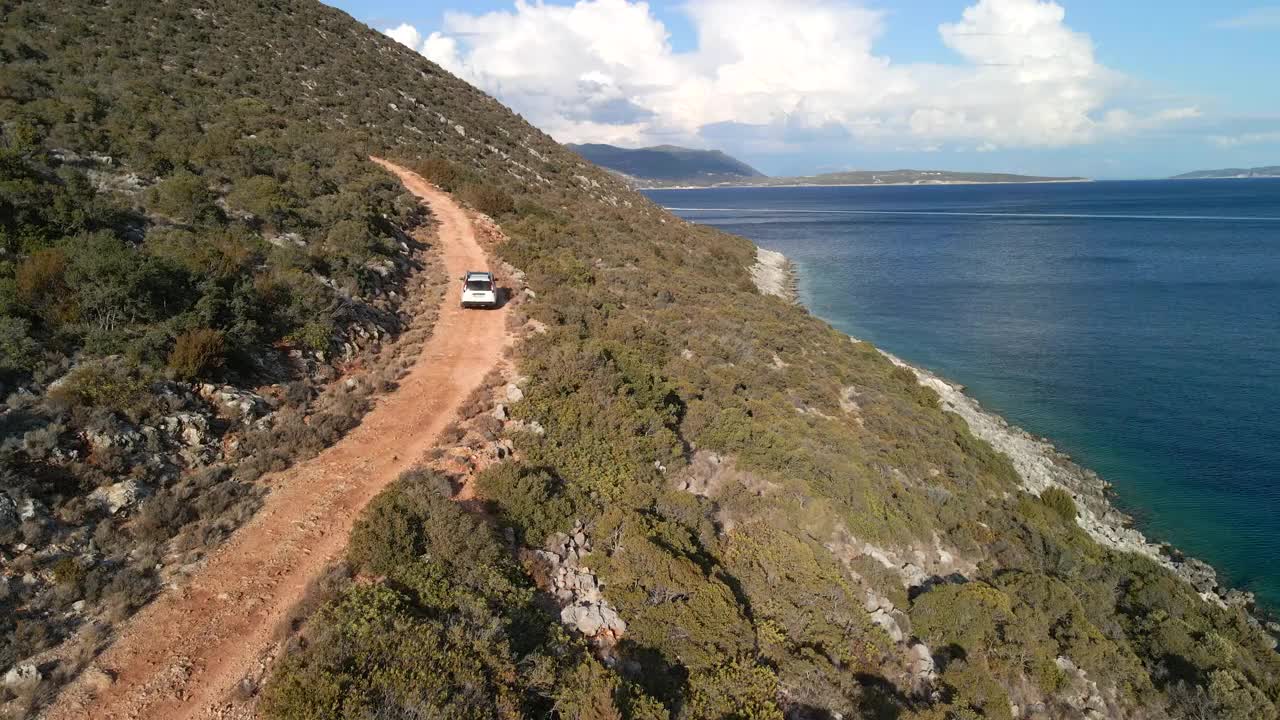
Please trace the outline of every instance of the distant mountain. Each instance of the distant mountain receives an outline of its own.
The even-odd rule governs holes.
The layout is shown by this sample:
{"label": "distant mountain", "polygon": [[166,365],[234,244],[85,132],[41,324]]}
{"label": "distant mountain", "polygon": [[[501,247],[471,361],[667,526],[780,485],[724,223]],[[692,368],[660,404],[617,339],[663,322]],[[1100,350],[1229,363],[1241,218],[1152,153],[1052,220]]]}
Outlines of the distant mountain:
{"label": "distant mountain", "polygon": [[1230,168],[1210,170],[1202,170],[1176,175],[1171,179],[1216,179],[1239,178],[1257,178],[1280,177],[1280,166],[1263,166],[1251,168]]}
{"label": "distant mountain", "polygon": [[1086,180],[1079,177],[1026,176],[1017,174],[898,169],[885,171],[865,170],[846,171],[808,176],[771,177],[718,150],[697,150],[668,145],[637,149],[628,149],[605,144],[567,145],[589,161],[623,176],[629,183],[638,188],[767,186],[905,185],[984,183],[1068,182]]}
{"label": "distant mountain", "polygon": [[637,149],[628,149],[605,144],[583,144],[567,146],[589,161],[627,177],[635,186],[656,187],[678,185],[702,185],[731,184],[754,178],[765,178],[763,174],[754,168],[722,152],[714,150],[698,150],[668,145]]}

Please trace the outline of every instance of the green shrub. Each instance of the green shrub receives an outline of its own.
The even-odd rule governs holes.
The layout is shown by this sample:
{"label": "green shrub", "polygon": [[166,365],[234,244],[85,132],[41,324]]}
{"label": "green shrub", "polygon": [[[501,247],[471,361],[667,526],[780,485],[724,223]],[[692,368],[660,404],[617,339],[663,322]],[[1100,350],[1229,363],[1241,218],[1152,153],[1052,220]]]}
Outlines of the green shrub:
{"label": "green shrub", "polygon": [[318,631],[303,652],[286,657],[263,692],[262,711],[267,718],[310,720],[314,718],[359,718],[413,712],[416,716],[484,720],[497,717],[518,718],[521,697],[509,684],[520,676],[504,643],[465,618],[438,618],[418,612],[411,597],[384,585],[354,587],[324,609],[316,620]]}
{"label": "green shrub", "polygon": [[80,365],[65,377],[51,393],[74,404],[122,412],[133,417],[144,416],[151,406],[151,381],[144,370],[119,358],[107,358]]}
{"label": "green shrub", "polygon": [[29,372],[38,366],[42,347],[29,335],[30,323],[22,318],[0,315],[0,374]]}
{"label": "green shrub", "polygon": [[174,346],[168,358],[168,366],[179,378],[190,379],[202,377],[207,373],[220,367],[223,361],[224,345],[224,334],[220,331],[207,328],[202,328],[181,333],[176,339]]}
{"label": "green shrub", "polygon": [[[354,567],[373,574],[393,575],[425,558],[451,566],[464,558],[489,565],[501,565],[504,555],[493,537],[491,528],[475,517],[464,512],[449,499],[450,486],[447,478],[433,471],[415,470],[402,475],[392,487],[380,494],[367,508],[353,530],[349,546],[349,556]],[[467,577],[483,576],[484,569],[462,567]]]}
{"label": "green shrub", "polygon": [[943,717],[967,720],[1013,720],[1008,694],[1003,685],[980,663],[961,658],[957,658],[950,661],[942,673],[941,679],[946,698],[944,707],[940,708]]}
{"label": "green shrub", "polygon": [[493,218],[500,218],[504,215],[515,212],[516,208],[515,202],[511,195],[502,189],[488,184],[466,184],[459,190],[459,197],[471,207]]}
{"label": "green shrub", "polygon": [[248,212],[270,223],[277,223],[282,220],[287,209],[287,201],[278,181],[272,177],[260,175],[241,179],[236,182],[227,197],[228,206]]}
{"label": "green shrub", "polygon": [[564,674],[554,687],[556,717],[578,720],[670,720],[671,715],[663,706],[632,684],[623,680],[592,658],[584,658],[578,665]]}
{"label": "green shrub", "polygon": [[696,536],[680,524],[650,513],[628,513],[623,508],[635,505],[638,498],[628,498],[604,510],[593,533],[599,543],[607,538],[607,553],[600,547],[584,562],[598,573],[611,601],[627,623],[627,640],[649,651],[632,658],[644,667],[639,681],[648,693],[671,705],[685,692],[683,680],[692,673],[707,672],[730,661],[750,659],[754,655],[755,633],[736,592],[737,584],[709,555]]}
{"label": "green shrub", "polygon": [[309,321],[295,332],[289,336],[289,340],[294,343],[299,344],[313,351],[323,352],[328,350],[333,340],[333,328],[331,324],[321,321]]}
{"label": "green shrub", "polygon": [[1275,703],[1256,687],[1240,671],[1223,669],[1215,671],[1211,674],[1209,686],[1209,696],[1217,716],[1223,720],[1276,720],[1280,715]]}
{"label": "green shrub", "polygon": [[414,169],[422,176],[447,192],[454,192],[460,190],[464,183],[471,181],[471,174],[446,159],[438,157],[428,157],[413,164]]}
{"label": "green shrub", "polygon": [[708,672],[693,674],[690,679],[690,692],[686,711],[688,718],[702,720],[782,720],[783,715],[777,704],[778,689],[777,678],[768,668],[744,662],[734,662],[716,668]]}
{"label": "green shrub", "polygon": [[1000,633],[1013,617],[1012,600],[997,588],[981,581],[955,585],[942,585],[918,596],[913,602],[910,614],[913,628],[922,640],[932,647],[960,646],[970,658],[976,658],[999,645],[1001,641]]}
{"label": "green shrub", "polygon": [[516,530],[518,540],[527,546],[540,547],[549,535],[558,531],[567,531],[574,513],[572,502],[562,494],[563,484],[544,470],[531,469],[515,462],[507,462],[490,467],[476,477],[477,489],[481,497],[492,500],[499,508],[502,520]]}
{"label": "green shrub", "polygon": [[199,296],[174,304],[174,298],[165,298],[170,309],[177,311],[194,305],[202,323],[213,326],[242,323],[262,310],[262,306],[273,300],[267,293],[255,292],[254,282],[248,281],[266,264],[265,243],[245,225],[235,224],[225,228],[197,231],[173,227],[153,230],[147,234],[142,261],[149,261],[188,282],[196,282]]}
{"label": "green shrub", "polygon": [[52,570],[57,583],[65,587],[75,588],[79,586],[89,571],[72,557],[63,557],[53,565]]}
{"label": "green shrub", "polygon": [[1045,489],[1040,495],[1040,500],[1044,503],[1067,522],[1075,522],[1078,513],[1074,500],[1068,492],[1056,486]]}
{"label": "green shrub", "polygon": [[358,571],[386,579],[348,588],[311,620],[305,649],[284,658],[263,693],[262,711],[269,718],[362,718],[388,714],[459,718],[512,718],[548,715],[550,708],[543,695],[555,684],[554,657],[541,654],[560,644],[547,616],[534,605],[534,595],[486,524],[446,498],[447,479],[433,473],[415,470],[402,476],[365,509],[351,537],[350,557]]}
{"label": "green shrub", "polygon": [[194,221],[209,218],[217,213],[217,209],[213,202],[214,198],[204,179],[187,171],[179,171],[160,182],[148,192],[148,200],[151,207],[157,212],[177,220]]}

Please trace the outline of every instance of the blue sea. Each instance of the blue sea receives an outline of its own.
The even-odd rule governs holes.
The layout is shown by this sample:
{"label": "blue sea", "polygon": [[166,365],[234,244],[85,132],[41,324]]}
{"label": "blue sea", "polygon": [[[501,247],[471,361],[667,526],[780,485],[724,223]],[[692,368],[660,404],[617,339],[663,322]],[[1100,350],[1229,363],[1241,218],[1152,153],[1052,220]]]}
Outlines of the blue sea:
{"label": "blue sea", "polygon": [[798,266],[801,302],[834,326],[965,385],[973,397],[1019,426],[1043,436],[1115,485],[1118,506],[1135,516],[1144,532],[1214,564],[1225,582],[1253,591],[1271,610],[1280,609],[1280,180],[1251,180],[1101,182],[1072,184],[727,189],[652,191],[650,197],[690,221],[714,225],[786,254]]}

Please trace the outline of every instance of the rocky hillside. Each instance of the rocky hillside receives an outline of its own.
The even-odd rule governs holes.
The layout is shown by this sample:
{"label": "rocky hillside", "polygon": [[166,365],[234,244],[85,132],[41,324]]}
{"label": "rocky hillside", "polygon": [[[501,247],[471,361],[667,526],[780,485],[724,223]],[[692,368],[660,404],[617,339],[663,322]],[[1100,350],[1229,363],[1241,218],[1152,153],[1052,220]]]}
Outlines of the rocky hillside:
{"label": "rocky hillside", "polygon": [[[272,2],[9,2],[3,23],[0,300],[4,389],[0,561],[5,698],[25,702],[76,665],[23,664],[86,617],[118,618],[151,595],[166,557],[219,537],[264,489],[230,447],[287,447],[292,436],[255,444],[224,434],[292,404],[306,428],[328,426],[311,396],[367,317],[395,316],[409,257],[399,231],[423,220],[364,156],[372,152],[412,166],[498,222],[509,238],[500,251],[530,288],[515,320],[528,332],[516,354],[521,378],[495,412],[505,457],[479,476],[480,516],[448,498],[448,477],[410,473],[371,505],[353,536],[348,563],[261,695],[268,717],[854,718],[1277,718],[1280,671],[1274,640],[1244,608],[1190,585],[1159,558],[1098,541],[1093,502],[1051,479],[1033,485],[918,375],[752,284],[756,250],[748,241],[678,220],[428,61],[337,11],[303,0]],[[201,430],[179,414],[210,402],[231,404]],[[185,439],[228,438],[206,454]]]}

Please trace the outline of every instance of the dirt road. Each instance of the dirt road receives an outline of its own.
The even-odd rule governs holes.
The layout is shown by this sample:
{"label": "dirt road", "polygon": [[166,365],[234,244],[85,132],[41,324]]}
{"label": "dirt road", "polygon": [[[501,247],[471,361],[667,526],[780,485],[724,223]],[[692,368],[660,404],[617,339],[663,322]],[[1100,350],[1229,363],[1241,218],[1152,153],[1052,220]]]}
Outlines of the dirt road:
{"label": "dirt road", "polygon": [[[271,492],[259,513],[219,548],[187,586],[165,593],[127,622],[112,645],[96,661],[103,672],[88,673],[66,688],[44,716],[50,718],[223,718],[243,716],[247,711],[236,690],[244,677],[257,677],[278,647],[279,630],[314,578],[342,553],[357,514],[381,489],[421,458],[464,400],[502,356],[508,338],[503,311],[460,310],[454,286],[447,291],[433,334],[395,392],[381,398],[358,427],[331,448],[271,479]],[[439,223],[437,243],[448,278],[460,278],[466,270],[489,267],[468,217],[450,197],[403,168],[375,160],[401,178],[406,187],[428,203]]]}

